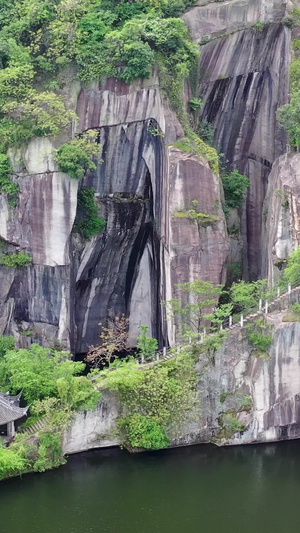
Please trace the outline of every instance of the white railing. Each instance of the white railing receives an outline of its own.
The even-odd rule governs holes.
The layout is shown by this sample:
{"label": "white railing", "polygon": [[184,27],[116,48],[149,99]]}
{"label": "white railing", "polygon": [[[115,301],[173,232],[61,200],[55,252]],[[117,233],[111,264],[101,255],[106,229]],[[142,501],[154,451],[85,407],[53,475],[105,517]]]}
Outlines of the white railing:
{"label": "white railing", "polygon": [[[230,316],[223,321],[219,326],[219,330],[222,331],[228,329],[232,329],[240,326],[242,328],[246,322],[262,315],[267,315],[275,303],[287,296],[290,296],[292,292],[298,288],[300,289],[300,284],[288,284],[287,290],[281,294],[280,287],[273,289],[276,297],[272,299],[264,299],[263,295],[258,301],[256,307],[251,310],[246,314],[242,313],[235,324],[234,322],[234,317]],[[152,364],[168,360],[176,356],[185,347],[192,343],[192,338],[190,337],[187,343],[178,343],[171,347],[164,347],[153,355],[146,358],[142,355],[139,360],[139,364]],[[213,335],[218,331],[216,327],[214,327],[214,331],[207,333],[207,329],[205,328],[199,333],[197,337],[193,337],[193,342],[199,343],[203,343],[207,335]],[[271,294],[273,290],[266,292],[267,296]]]}

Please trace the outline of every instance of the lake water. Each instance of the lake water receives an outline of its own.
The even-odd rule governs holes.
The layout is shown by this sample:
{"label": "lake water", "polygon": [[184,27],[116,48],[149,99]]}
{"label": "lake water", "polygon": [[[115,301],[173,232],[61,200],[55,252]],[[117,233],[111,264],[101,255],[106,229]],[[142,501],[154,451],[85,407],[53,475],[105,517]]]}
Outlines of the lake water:
{"label": "lake water", "polygon": [[0,533],[9,533],[178,533],[298,533],[300,529],[300,441],[277,444],[223,448],[206,445],[135,455],[115,449],[90,452],[70,457],[67,466],[42,474],[26,475],[22,479],[16,478],[0,483]]}

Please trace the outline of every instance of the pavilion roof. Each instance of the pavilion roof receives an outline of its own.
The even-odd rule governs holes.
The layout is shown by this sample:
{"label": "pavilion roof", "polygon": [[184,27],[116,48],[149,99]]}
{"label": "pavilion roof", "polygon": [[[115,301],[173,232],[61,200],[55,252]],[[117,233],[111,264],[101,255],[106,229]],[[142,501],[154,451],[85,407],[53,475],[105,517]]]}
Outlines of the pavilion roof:
{"label": "pavilion roof", "polygon": [[10,396],[6,394],[0,393],[0,426],[19,419],[27,414],[28,407],[22,408],[19,407],[19,396]]}

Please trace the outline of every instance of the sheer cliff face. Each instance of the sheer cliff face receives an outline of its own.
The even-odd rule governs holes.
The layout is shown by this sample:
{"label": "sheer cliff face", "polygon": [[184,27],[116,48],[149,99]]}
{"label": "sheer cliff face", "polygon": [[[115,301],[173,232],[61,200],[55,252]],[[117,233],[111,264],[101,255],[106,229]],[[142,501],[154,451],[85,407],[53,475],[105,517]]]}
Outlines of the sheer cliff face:
{"label": "sheer cliff face", "polygon": [[[210,442],[220,445],[232,445],[268,442],[300,438],[300,379],[299,366],[300,348],[299,344],[300,322],[285,322],[289,305],[300,302],[300,290],[298,289],[283,297],[275,305],[276,312],[268,314],[267,322],[272,329],[273,342],[267,353],[259,354],[249,340],[249,331],[247,327],[231,330],[230,335],[222,347],[213,355],[201,354],[196,368],[200,379],[198,389],[201,409],[191,417],[191,421],[184,423],[180,430],[180,438],[173,439],[172,446],[178,446]],[[96,447],[104,447],[119,444],[117,418],[120,413],[120,405],[117,397],[107,393],[97,410],[86,413],[79,413],[74,419],[72,425],[65,434],[64,447],[66,453],[72,453]]]}
{"label": "sheer cliff face", "polygon": [[[296,322],[285,322],[287,314],[285,310],[291,303],[299,303],[299,289],[289,297],[285,297],[276,311],[268,316],[268,324],[273,328],[272,332],[273,342],[267,354],[259,356],[249,341],[247,329],[239,329],[232,333],[222,349],[216,353],[212,368],[207,371],[203,359],[199,364],[198,369],[201,375],[199,387],[202,404],[202,424],[196,428],[191,426],[187,435],[187,440],[198,442],[212,440],[220,444],[241,444],[282,440],[300,437],[300,414],[299,395],[300,391],[299,368],[299,360],[300,350],[299,346],[300,324]],[[232,416],[244,425],[244,431],[240,433],[230,429],[228,422]]]}
{"label": "sheer cliff face", "polygon": [[217,3],[199,0],[183,17],[190,29],[193,40],[200,43],[204,37],[213,37],[225,32],[232,32],[256,24],[257,22],[264,23],[274,22],[280,20],[284,17],[286,8],[286,2],[279,0],[250,0],[246,2],[243,0],[236,0]]}
{"label": "sheer cliff face", "polygon": [[244,278],[255,279],[260,276],[260,261],[261,257],[260,238],[262,219],[263,203],[266,192],[268,176],[274,160],[286,150],[286,134],[276,121],[276,110],[288,101],[289,57],[289,30],[280,24],[272,24],[260,31],[253,29],[244,30],[216,40],[203,47],[201,63],[201,92],[204,103],[202,118],[215,126],[215,142],[226,156],[230,167],[237,168],[248,176],[251,182],[242,219]]}
{"label": "sheer cliff face", "polygon": [[268,278],[270,284],[274,284],[277,280],[289,256],[300,244],[300,154],[285,154],[276,161],[270,174],[266,198],[264,204],[262,232],[262,276]]}
{"label": "sheer cliff face", "polygon": [[286,3],[281,1],[267,1],[251,0],[247,2],[237,0],[230,2],[204,4],[200,2],[183,16],[190,29],[194,40],[200,43],[212,37],[215,39],[201,47],[200,84],[201,96],[204,102],[201,119],[213,124],[215,129],[214,142],[226,156],[230,168],[236,168],[250,177],[251,184],[241,222],[242,227],[243,247],[240,259],[243,264],[243,274],[245,279],[256,279],[261,276],[260,267],[261,257],[260,236],[263,206],[269,173],[275,159],[286,151],[286,134],[276,121],[276,110],[288,101],[290,49],[290,32],[285,26],[275,23],[285,16]]}
{"label": "sheer cliff face", "polygon": [[[82,90],[76,85],[72,90],[74,105],[80,118],[79,130],[94,128],[99,129],[99,154],[102,160],[95,172],[87,174],[80,184],[59,172],[54,161],[54,147],[49,140],[34,140],[20,153],[11,153],[15,171],[18,175],[21,189],[19,204],[16,209],[10,208],[1,196],[0,235],[6,242],[7,251],[25,250],[33,256],[33,266],[16,269],[1,267],[0,311],[0,332],[15,334],[23,347],[33,340],[51,346],[56,340],[78,353],[86,352],[88,346],[99,342],[99,323],[124,313],[130,317],[130,345],[134,347],[140,324],[149,325],[151,334],[164,343],[174,339],[174,327],[168,328],[162,301],[175,295],[177,282],[203,278],[219,283],[224,280],[224,273],[228,250],[228,240],[225,221],[220,202],[221,192],[219,180],[211,171],[206,161],[166,147],[184,134],[180,124],[161,96],[157,79],[130,86],[110,78],[105,84]],[[76,214],[78,186],[94,187],[100,212],[107,222],[104,232],[88,241],[84,241],[71,233]],[[198,201],[200,211],[217,215],[216,223],[200,229],[191,220],[177,220],[173,213],[179,208],[190,209],[194,200]]]}

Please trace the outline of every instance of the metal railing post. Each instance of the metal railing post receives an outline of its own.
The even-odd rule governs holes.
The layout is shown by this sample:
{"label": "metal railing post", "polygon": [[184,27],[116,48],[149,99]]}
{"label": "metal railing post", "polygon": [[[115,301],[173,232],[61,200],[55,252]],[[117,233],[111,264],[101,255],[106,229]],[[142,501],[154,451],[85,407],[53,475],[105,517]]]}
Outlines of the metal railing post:
{"label": "metal railing post", "polygon": [[144,354],[142,354],[141,357],[141,364],[144,364],[145,360]]}
{"label": "metal railing post", "polygon": [[231,315],[229,318],[229,328],[233,327],[232,326],[233,321],[233,317]]}
{"label": "metal railing post", "polygon": [[190,336],[189,339],[189,344],[191,344],[192,340]]}
{"label": "metal railing post", "polygon": [[243,327],[244,320],[243,313],[240,318],[240,326]]}
{"label": "metal railing post", "polygon": [[288,287],[288,294],[292,293],[291,292],[291,285],[289,282]]}
{"label": "metal railing post", "polygon": [[268,302],[266,299],[265,306],[265,312],[267,315],[268,311]]}
{"label": "metal railing post", "polygon": [[163,347],[163,357],[167,356],[166,355],[166,347]]}
{"label": "metal railing post", "polygon": [[278,287],[277,290],[277,299],[280,295],[280,287]]}
{"label": "metal railing post", "polygon": [[262,311],[262,300],[260,297],[259,302],[259,312]]}
{"label": "metal railing post", "polygon": [[156,361],[158,362],[160,358],[160,356],[159,352],[157,352],[156,357]]}

